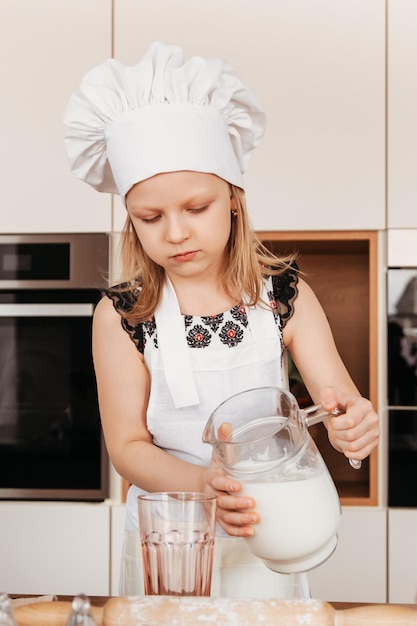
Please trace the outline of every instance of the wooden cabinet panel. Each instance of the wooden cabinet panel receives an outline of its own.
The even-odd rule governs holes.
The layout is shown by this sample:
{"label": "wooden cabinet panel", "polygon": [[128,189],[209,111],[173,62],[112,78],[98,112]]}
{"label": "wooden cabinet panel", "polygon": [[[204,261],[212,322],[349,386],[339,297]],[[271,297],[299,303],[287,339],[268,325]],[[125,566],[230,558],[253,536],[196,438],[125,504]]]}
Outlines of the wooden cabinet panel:
{"label": "wooden cabinet panel", "polygon": [[105,232],[111,230],[111,195],[97,193],[71,175],[64,149],[62,115],[71,93],[78,88],[82,75],[93,66],[111,55],[111,0],[4,0],[0,0],[0,82],[1,86],[0,109],[0,157],[2,185],[2,209],[0,213],[0,233],[79,232]]}
{"label": "wooden cabinet panel", "polygon": [[[300,269],[305,273],[303,277],[314,290],[326,313],[340,354],[351,376],[362,395],[371,399],[376,410],[378,410],[378,343],[377,278],[378,248],[377,234],[369,231],[353,232],[275,232],[259,231],[258,235],[267,246],[279,254],[297,252]],[[361,470],[355,472],[344,457],[329,444],[326,428],[320,424],[311,428],[311,433],[316,441],[335,482],[343,504],[378,505],[378,453],[376,449],[363,463]],[[312,403],[305,389],[292,389],[302,407]]]}
{"label": "wooden cabinet panel", "polygon": [[143,0],[134,4],[129,0],[115,0],[114,56],[125,62],[135,64],[155,39],[183,47],[187,58],[195,54],[219,56],[227,59],[256,94],[267,112],[267,133],[251,164],[247,176],[247,193],[254,228],[269,230],[320,230],[379,229],[385,225],[385,0],[329,0],[289,2],[285,0],[214,0],[207,2],[192,0]]}

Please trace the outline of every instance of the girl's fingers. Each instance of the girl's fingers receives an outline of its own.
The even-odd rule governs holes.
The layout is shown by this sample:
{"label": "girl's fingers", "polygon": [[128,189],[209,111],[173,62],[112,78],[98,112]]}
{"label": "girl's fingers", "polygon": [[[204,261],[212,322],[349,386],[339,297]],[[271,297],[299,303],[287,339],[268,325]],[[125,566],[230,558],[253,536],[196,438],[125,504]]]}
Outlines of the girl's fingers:
{"label": "girl's fingers", "polygon": [[250,526],[246,526],[230,525],[222,521],[218,520],[221,526],[226,533],[231,536],[236,537],[248,538],[253,537],[255,533],[254,529]]}
{"label": "girl's fingers", "polygon": [[258,523],[260,518],[258,513],[254,509],[255,503],[252,498],[242,497],[238,497],[222,493],[218,495],[217,500],[216,514],[217,520],[223,528],[229,535],[243,537],[250,537],[254,535],[254,530],[251,525]]}
{"label": "girl's fingers", "polygon": [[[250,537],[254,535],[253,525],[258,523],[260,519],[259,514],[254,510],[255,504],[255,500],[250,497],[238,495],[241,490],[241,484],[227,476],[213,463],[206,473],[207,485],[212,493],[216,494],[217,498],[216,517],[217,521],[225,531],[229,535],[237,537]],[[225,435],[227,431],[227,426],[226,424]]]}
{"label": "girl's fingers", "polygon": [[225,510],[233,511],[238,510],[239,512],[251,509],[255,506],[255,501],[251,498],[247,497],[235,496],[222,493],[217,498],[217,506]]}
{"label": "girl's fingers", "polygon": [[217,471],[212,474],[210,478],[210,487],[216,491],[223,493],[234,493],[238,494],[241,489],[241,484],[237,481],[224,475],[222,472]]}
{"label": "girl's fingers", "polygon": [[218,521],[224,530],[229,534],[233,536],[249,537],[253,536],[255,532],[252,525],[259,522],[259,515],[255,512],[249,512],[241,513],[237,511],[218,510]]}
{"label": "girl's fingers", "polygon": [[338,405],[344,407],[345,412],[340,415],[334,417],[330,417],[327,424],[330,440],[335,448],[344,453],[346,457],[361,460],[369,455],[378,442],[380,431],[378,417],[370,401],[364,398],[341,394],[338,398]]}
{"label": "girl's fingers", "polygon": [[233,432],[232,425],[228,422],[223,422],[225,423],[221,424],[218,430],[218,439],[222,441],[226,441],[231,438],[232,432]]}

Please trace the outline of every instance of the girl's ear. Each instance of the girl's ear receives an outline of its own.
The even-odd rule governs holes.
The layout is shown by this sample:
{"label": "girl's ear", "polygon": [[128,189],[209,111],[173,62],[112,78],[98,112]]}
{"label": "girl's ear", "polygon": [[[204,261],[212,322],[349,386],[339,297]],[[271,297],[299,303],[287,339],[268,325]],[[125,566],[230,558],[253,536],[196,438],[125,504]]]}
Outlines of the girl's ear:
{"label": "girl's ear", "polygon": [[237,216],[237,208],[236,199],[233,197],[231,197],[230,200],[230,205],[232,216],[235,217]]}

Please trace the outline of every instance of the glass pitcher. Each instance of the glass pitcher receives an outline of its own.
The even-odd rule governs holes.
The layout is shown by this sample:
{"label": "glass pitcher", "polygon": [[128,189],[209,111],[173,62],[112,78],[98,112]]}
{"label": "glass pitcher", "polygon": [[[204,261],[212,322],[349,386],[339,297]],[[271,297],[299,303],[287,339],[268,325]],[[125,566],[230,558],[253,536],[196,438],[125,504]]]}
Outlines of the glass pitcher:
{"label": "glass pitcher", "polygon": [[308,426],[330,416],[325,412],[315,415],[321,407],[301,410],[292,394],[284,389],[268,387],[248,390],[232,396],[217,407],[208,420],[203,435],[203,441],[212,445],[215,457],[227,474],[239,481],[243,487],[240,494],[254,497],[261,520],[255,527],[255,536],[246,539],[249,549],[272,570],[284,574],[305,572],[324,562],[333,552],[337,544],[337,531],[340,523],[341,509],[337,491],[325,463],[308,431]]}

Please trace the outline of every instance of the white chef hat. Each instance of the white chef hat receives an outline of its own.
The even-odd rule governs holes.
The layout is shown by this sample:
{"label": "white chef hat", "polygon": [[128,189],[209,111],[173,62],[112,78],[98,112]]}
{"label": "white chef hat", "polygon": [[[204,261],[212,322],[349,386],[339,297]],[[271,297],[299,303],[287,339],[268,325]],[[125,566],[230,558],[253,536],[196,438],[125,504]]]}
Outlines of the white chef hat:
{"label": "white chef hat", "polygon": [[265,116],[258,102],[229,65],[221,59],[194,57],[184,63],[183,52],[179,47],[155,42],[149,49],[141,61],[134,67],[127,66],[114,59],[109,59],[86,74],[82,80],[79,91],[71,97],[64,113],[64,123],[67,128],[65,143],[72,173],[99,191],[117,193],[123,198],[134,184],[160,173],[184,170],[212,173],[239,187],[243,187],[242,175],[246,169],[253,151],[260,141],[264,132]]}

